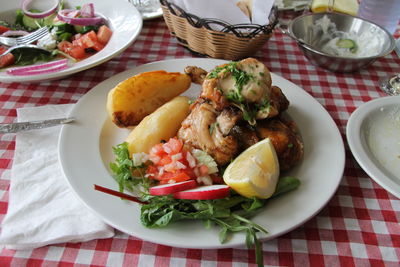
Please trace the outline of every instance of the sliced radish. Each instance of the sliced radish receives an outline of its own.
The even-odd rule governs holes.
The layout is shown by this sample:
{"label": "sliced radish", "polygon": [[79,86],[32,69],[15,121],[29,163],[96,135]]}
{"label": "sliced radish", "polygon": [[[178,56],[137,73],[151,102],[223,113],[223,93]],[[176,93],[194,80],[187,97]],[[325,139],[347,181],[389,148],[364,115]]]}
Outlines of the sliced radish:
{"label": "sliced radish", "polygon": [[204,200],[211,199],[217,199],[224,198],[228,196],[230,191],[230,187],[226,185],[213,185],[209,186],[203,186],[188,190],[176,192],[173,196],[178,199]]}
{"label": "sliced radish", "polygon": [[150,188],[149,191],[151,195],[166,195],[175,193],[181,191],[191,189],[197,187],[197,184],[195,180],[188,180],[182,182],[166,184],[155,186]]}

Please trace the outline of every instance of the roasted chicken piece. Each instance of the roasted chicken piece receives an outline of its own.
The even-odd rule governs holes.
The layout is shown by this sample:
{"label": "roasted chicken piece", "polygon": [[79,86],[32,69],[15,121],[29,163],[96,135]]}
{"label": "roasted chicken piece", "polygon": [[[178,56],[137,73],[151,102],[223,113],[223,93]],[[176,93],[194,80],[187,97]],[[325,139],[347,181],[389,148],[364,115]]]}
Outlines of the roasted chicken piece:
{"label": "roasted chicken piece", "polygon": [[185,74],[187,74],[191,79],[193,83],[200,84],[200,86],[203,82],[207,74],[207,71],[199,67],[195,66],[186,66],[184,70]]}
{"label": "roasted chicken piece", "polygon": [[229,133],[230,131],[229,127],[234,126],[234,123],[224,118],[230,111],[218,113],[210,103],[203,101],[198,101],[193,104],[191,112],[187,118],[182,122],[182,126],[178,132],[178,138],[184,140],[185,145],[200,149],[206,152],[213,157],[217,164],[224,165],[228,163],[238,152],[238,144],[236,139],[232,136],[224,133]]}
{"label": "roasted chicken piece", "polygon": [[258,136],[262,139],[269,137],[276,151],[279,161],[281,170],[288,170],[299,162],[303,156],[303,144],[300,135],[294,122],[283,119],[280,117],[275,117],[277,118],[263,120],[258,122],[256,128]]}
{"label": "roasted chicken piece", "polygon": [[272,118],[278,115],[283,111],[287,110],[289,105],[289,101],[288,100],[279,87],[275,86],[272,86],[271,89],[269,108],[266,110],[260,110],[257,114],[256,120],[257,119],[259,119]]}
{"label": "roasted chicken piece", "polygon": [[242,151],[255,144],[260,141],[260,139],[257,134],[254,127],[253,127],[242,121],[242,122],[234,126],[231,133],[238,141],[238,143],[240,151]]}
{"label": "roasted chicken piece", "polygon": [[255,117],[251,119],[261,119],[273,117],[277,115],[282,111],[287,109],[289,102],[278,86],[271,86],[272,82],[271,76],[269,70],[260,62],[252,58],[248,58],[236,63],[225,64],[217,67],[209,73],[199,67],[189,66],[185,68],[185,73],[189,75],[195,83],[202,83],[202,89],[200,97],[210,100],[217,111],[233,105],[241,109],[246,114]]}

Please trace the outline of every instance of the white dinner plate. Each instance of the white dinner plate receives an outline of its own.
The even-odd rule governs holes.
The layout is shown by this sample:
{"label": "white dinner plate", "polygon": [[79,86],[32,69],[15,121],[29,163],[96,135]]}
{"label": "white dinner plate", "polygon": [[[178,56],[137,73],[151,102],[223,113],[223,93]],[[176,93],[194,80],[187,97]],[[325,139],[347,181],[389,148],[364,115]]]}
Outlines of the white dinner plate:
{"label": "white dinner plate", "polygon": [[[183,71],[185,66],[194,65],[209,70],[226,61],[213,59],[189,58],[162,61],[139,66],[110,78],[96,86],[79,100],[70,115],[77,119],[74,123],[63,126],[59,141],[59,155],[63,170],[72,189],[83,202],[109,224],[123,232],[148,241],[177,247],[198,248],[212,248],[231,247],[245,244],[245,235],[241,233],[235,234],[226,244],[220,244],[218,236],[218,228],[205,229],[201,222],[183,221],[172,224],[163,229],[149,229],[142,226],[139,220],[140,208],[137,204],[93,190],[93,183],[118,191],[118,185],[111,176],[108,165],[114,159],[111,147],[123,142],[130,130],[117,128],[110,120],[106,112],[106,103],[107,93],[121,81],[138,73],[152,70]],[[325,205],[335,192],[342,177],[345,159],[343,141],[336,125],[326,110],[311,96],[302,89],[284,78],[272,74],[273,84],[281,88],[291,103],[288,112],[298,125],[304,141],[304,160],[287,174],[301,179],[301,186],[294,191],[270,200],[264,209],[252,220],[268,229],[269,235],[259,235],[263,240],[275,238],[299,226],[312,217]],[[200,91],[200,85],[193,85],[184,95],[191,97],[197,97]]]}
{"label": "white dinner plate", "polygon": [[354,111],[348,120],[346,132],[348,142],[351,150],[355,158],[363,170],[375,181],[384,188],[395,196],[400,198],[400,96],[390,96],[376,99],[363,104]]}
{"label": "white dinner plate", "polygon": [[[0,70],[0,82],[35,82],[62,78],[69,75],[91,68],[111,59],[121,53],[130,45],[135,41],[141,30],[143,21],[140,14],[133,5],[124,0],[113,0],[111,5],[111,1],[97,0],[83,1],[79,0],[65,0],[66,7],[73,8],[87,2],[93,3],[97,13],[106,18],[108,25],[113,32],[112,37],[104,48],[95,54],[85,59],[75,63],[70,62],[70,66],[62,71],[46,74],[26,76],[16,76],[7,74],[5,69]],[[15,19],[15,11],[20,8],[21,0],[16,1],[2,1],[0,8],[0,19],[13,23]]]}

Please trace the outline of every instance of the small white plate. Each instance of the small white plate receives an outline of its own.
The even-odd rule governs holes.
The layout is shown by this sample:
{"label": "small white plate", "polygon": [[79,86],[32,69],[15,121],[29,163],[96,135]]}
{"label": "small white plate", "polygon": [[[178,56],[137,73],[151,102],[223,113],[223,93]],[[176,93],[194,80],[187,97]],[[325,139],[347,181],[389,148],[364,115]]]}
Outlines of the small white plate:
{"label": "small white plate", "polygon": [[[108,25],[113,32],[112,36],[107,45],[100,51],[88,58],[75,63],[71,63],[71,66],[61,71],[53,73],[28,76],[15,76],[7,74],[5,69],[0,70],[0,82],[40,82],[46,80],[58,79],[93,67],[107,61],[123,52],[126,48],[134,42],[141,31],[143,22],[140,14],[134,6],[124,0],[113,0],[111,5],[109,1],[99,0],[82,1],[80,0],[66,0],[65,4],[69,7],[81,6],[84,2],[89,2],[94,3],[95,11],[107,19]],[[20,8],[20,1],[2,1],[0,8],[0,19],[12,23],[15,19],[15,11]]]}
{"label": "small white plate", "polygon": [[360,106],[353,112],[348,121],[346,130],[347,138],[350,148],[355,158],[363,170],[375,181],[384,188],[395,196],[400,198],[400,96],[388,96],[370,101]]}
{"label": "small white plate", "polygon": [[[108,195],[94,190],[93,183],[118,191],[118,185],[109,172],[109,163],[114,160],[112,147],[124,141],[129,134],[130,130],[117,128],[110,120],[106,111],[106,101],[108,92],[120,82],[125,79],[141,72],[157,70],[164,70],[172,72],[182,72],[185,67],[190,65],[198,66],[208,71],[227,61],[198,58],[168,60],[142,65],[114,76],[99,84],[79,100],[70,115],[76,119],[72,124],[63,126],[59,141],[59,157],[65,175],[72,189],[83,202],[108,224],[126,233],[148,241],[177,247],[198,248],[214,248],[231,247],[245,244],[245,235],[241,233],[236,234],[224,244],[219,243],[218,228],[205,229],[201,222],[188,220],[174,223],[163,229],[149,229],[140,224],[140,204],[121,200],[117,197]],[[336,125],[328,113],[312,96],[296,85],[278,75],[272,74],[272,83],[280,87],[291,103],[287,112],[297,124],[302,135],[304,144],[304,157],[302,162],[286,174],[302,180],[299,189],[270,200],[260,213],[252,220],[266,228],[270,234],[260,234],[260,238],[264,240],[275,238],[301,225],[320,211],[336,191],[343,174],[345,158],[343,140]],[[200,86],[193,84],[185,95],[196,98],[200,92]]]}

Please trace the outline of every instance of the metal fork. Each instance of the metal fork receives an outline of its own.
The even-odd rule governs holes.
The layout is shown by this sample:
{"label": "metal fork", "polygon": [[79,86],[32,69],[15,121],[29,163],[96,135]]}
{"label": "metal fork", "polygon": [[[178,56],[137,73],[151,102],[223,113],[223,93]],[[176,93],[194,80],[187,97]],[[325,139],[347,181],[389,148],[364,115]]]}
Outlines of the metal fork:
{"label": "metal fork", "polygon": [[19,45],[13,46],[8,49],[1,54],[0,53],[0,57],[16,49],[27,48],[33,49],[37,49],[42,51],[50,53],[50,51],[45,49],[45,48],[35,45],[31,44],[21,44]]}
{"label": "metal fork", "polygon": [[7,46],[13,46],[25,44],[29,44],[43,37],[49,33],[49,31],[48,27],[42,27],[37,30],[26,35],[19,37],[15,38],[9,37],[4,37],[0,36],[0,43],[3,44]]}

